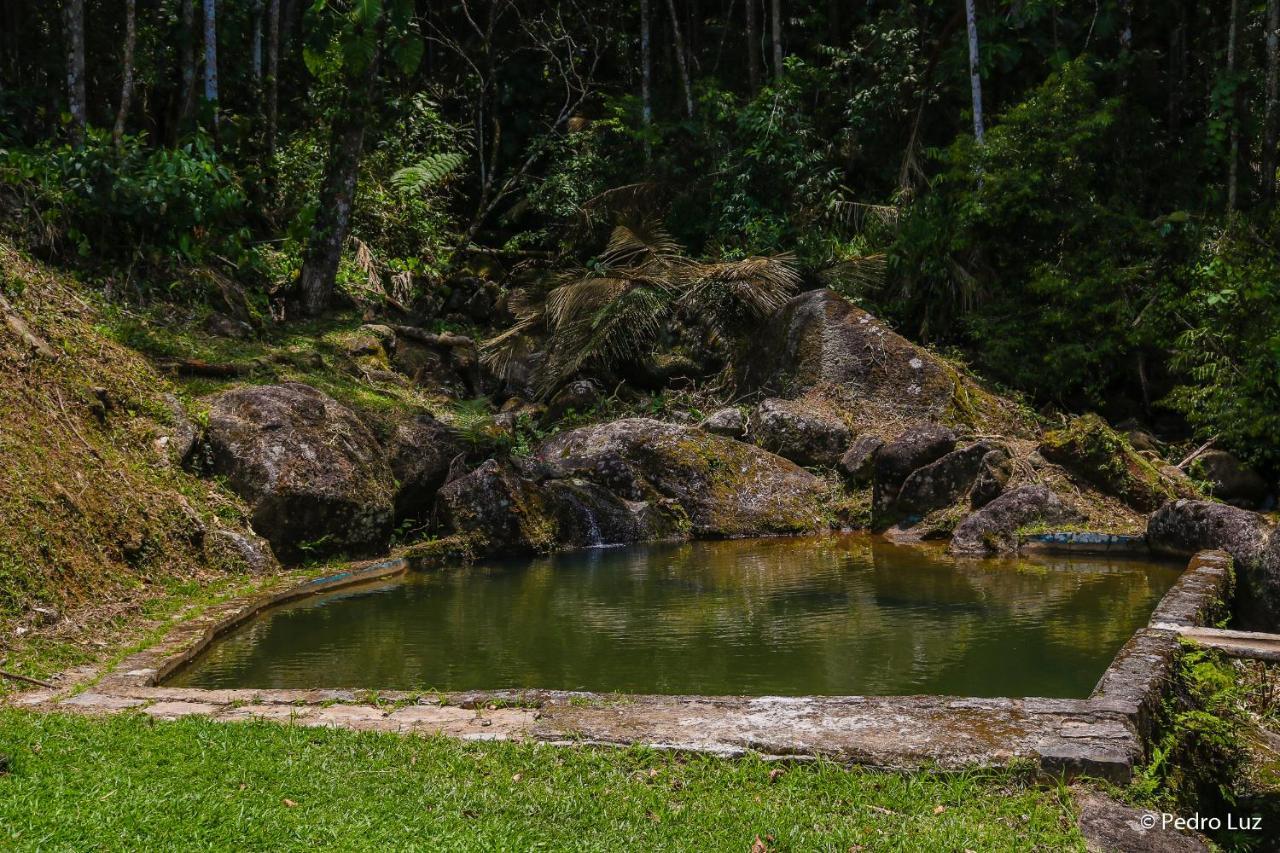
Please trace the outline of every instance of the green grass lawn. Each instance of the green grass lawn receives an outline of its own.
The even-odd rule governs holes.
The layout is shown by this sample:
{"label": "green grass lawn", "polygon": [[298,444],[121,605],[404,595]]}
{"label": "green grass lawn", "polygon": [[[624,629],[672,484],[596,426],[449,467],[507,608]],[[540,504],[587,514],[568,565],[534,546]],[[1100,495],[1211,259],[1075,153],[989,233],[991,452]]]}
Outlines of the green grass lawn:
{"label": "green grass lawn", "polygon": [[1065,791],[1030,785],[1016,773],[902,774],[846,769],[826,763],[780,766],[753,759],[726,760],[633,749],[619,750],[502,743],[466,743],[440,738],[312,729],[270,723],[222,724],[194,718],[160,724],[135,713],[100,719],[0,709],[0,751],[9,757],[9,772],[0,776],[0,848],[67,850],[114,849],[413,849],[750,850],[758,835],[768,850],[1083,850]]}

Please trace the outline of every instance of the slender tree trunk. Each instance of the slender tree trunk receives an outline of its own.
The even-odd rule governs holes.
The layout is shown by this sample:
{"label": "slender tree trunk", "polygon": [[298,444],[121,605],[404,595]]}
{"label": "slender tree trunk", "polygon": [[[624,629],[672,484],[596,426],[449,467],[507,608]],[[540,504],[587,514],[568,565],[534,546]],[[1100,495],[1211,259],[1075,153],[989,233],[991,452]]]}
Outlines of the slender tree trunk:
{"label": "slender tree trunk", "polygon": [[118,149],[122,144],[126,121],[130,110],[134,87],[134,56],[136,44],[136,0],[125,0],[125,41],[123,49],[122,72],[122,87],[120,101],[113,130],[113,143]]}
{"label": "slender tree trunk", "polygon": [[1263,198],[1269,204],[1274,202],[1276,195],[1276,181],[1277,160],[1280,156],[1280,81],[1280,0],[1269,0],[1267,7],[1266,40],[1266,70],[1265,97],[1261,161]]}
{"label": "slender tree trunk", "polygon": [[749,86],[752,96],[759,91],[761,83],[761,66],[762,62],[758,13],[759,0],[745,0],[745,12]]}
{"label": "slender tree trunk", "polygon": [[270,0],[268,16],[267,61],[267,112],[266,145],[268,160],[272,161],[275,154],[278,117],[280,28],[281,10],[281,0]]}
{"label": "slender tree trunk", "polygon": [[650,23],[650,7],[649,0],[640,0],[641,84],[642,106],[642,126],[645,134],[644,145],[646,161],[651,160],[651,143],[649,137],[649,132],[652,122],[652,49]]}
{"label": "slender tree trunk", "polygon": [[218,86],[216,8],[217,0],[203,0],[204,54],[205,63],[204,72],[204,97],[212,109],[215,128],[218,124],[218,110],[219,90]]}
{"label": "slender tree trunk", "polygon": [[349,232],[354,205],[364,136],[375,91],[380,61],[380,38],[375,44],[374,54],[359,79],[349,80],[344,93],[342,107],[333,120],[329,153],[316,215],[298,282],[305,313],[313,316],[323,312],[331,301],[343,248]]}
{"label": "slender tree trunk", "polygon": [[978,143],[983,144],[985,130],[983,116],[980,65],[980,54],[975,0],[966,0],[966,11],[969,51],[969,63],[974,134]]}
{"label": "slender tree trunk", "polygon": [[252,14],[251,71],[254,82],[260,87],[262,82],[263,72],[263,42],[264,38],[263,25],[264,5],[263,0],[254,0]]}
{"label": "slender tree trunk", "polygon": [[194,9],[197,0],[179,0],[181,11],[182,42],[180,46],[181,80],[182,92],[177,125],[185,130],[194,110],[196,90],[196,34]]}
{"label": "slender tree trunk", "polygon": [[1132,15],[1132,0],[1119,0],[1119,4],[1121,20],[1121,27],[1119,35],[1119,45],[1122,52],[1127,52],[1131,50],[1133,38]]}
{"label": "slender tree trunk", "polygon": [[1240,154],[1240,129],[1242,101],[1241,82],[1238,78],[1240,30],[1240,0],[1231,0],[1229,23],[1227,60],[1227,74],[1232,90],[1232,101],[1229,136],[1228,193],[1227,207],[1230,212],[1238,209],[1239,166]]}
{"label": "slender tree trunk", "polygon": [[781,79],[783,71],[782,24],[781,7],[781,0],[771,0],[771,27],[773,74],[775,79]]}
{"label": "slender tree trunk", "polygon": [[687,118],[692,118],[694,113],[694,103],[690,76],[684,42],[679,23],[679,19],[674,0],[666,0],[671,19],[675,52],[685,98]]}
{"label": "slender tree trunk", "polygon": [[85,64],[84,0],[65,0],[63,7],[63,23],[67,72],[66,76],[68,107],[71,122],[70,131],[73,145],[83,145],[87,123],[87,105]]}

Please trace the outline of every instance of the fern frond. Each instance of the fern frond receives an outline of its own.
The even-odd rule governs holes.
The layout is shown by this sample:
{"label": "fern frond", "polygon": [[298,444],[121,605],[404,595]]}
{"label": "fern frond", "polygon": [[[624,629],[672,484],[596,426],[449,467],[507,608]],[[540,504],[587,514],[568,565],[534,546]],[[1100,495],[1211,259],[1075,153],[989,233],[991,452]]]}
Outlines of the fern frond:
{"label": "fern frond", "polygon": [[427,156],[415,164],[401,168],[392,175],[391,182],[398,191],[407,194],[424,192],[442,184],[465,163],[465,155],[459,152],[442,152]]}

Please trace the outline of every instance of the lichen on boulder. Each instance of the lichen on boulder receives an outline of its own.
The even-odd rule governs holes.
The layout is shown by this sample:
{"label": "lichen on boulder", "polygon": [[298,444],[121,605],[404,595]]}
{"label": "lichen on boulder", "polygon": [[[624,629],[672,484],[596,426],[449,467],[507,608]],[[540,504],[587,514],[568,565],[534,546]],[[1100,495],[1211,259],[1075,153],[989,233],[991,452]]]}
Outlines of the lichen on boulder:
{"label": "lichen on boulder", "polygon": [[875,456],[874,473],[873,516],[875,525],[883,527],[893,523],[901,514],[897,507],[897,499],[903,484],[914,471],[939,459],[954,450],[956,442],[955,433],[947,427],[936,423],[923,423],[909,428],[892,441],[881,448]]}
{"label": "lichen on boulder", "polygon": [[1147,529],[1147,540],[1150,548],[1157,553],[1184,558],[1206,549],[1226,551],[1233,558],[1237,578],[1236,613],[1243,626],[1272,631],[1280,630],[1280,541],[1265,518],[1257,513],[1220,503],[1192,500],[1169,501],[1150,517]]}
{"label": "lichen on boulder", "polygon": [[1044,485],[1027,485],[1007,492],[963,520],[954,530],[950,546],[952,553],[976,555],[994,552],[1010,552],[1016,550],[1018,545],[1017,533],[1019,529],[1037,523],[1054,524],[1069,521],[1073,516],[1058,497]]}
{"label": "lichen on boulder", "polygon": [[912,472],[903,483],[896,499],[897,510],[904,515],[922,516],[935,510],[949,506],[968,494],[983,468],[984,459],[996,449],[989,441],[979,441],[966,447],[952,451]]}
{"label": "lichen on boulder", "polygon": [[542,476],[557,479],[576,477],[601,485],[619,497],[633,501],[674,501],[688,518],[690,535],[703,537],[727,537],[815,531],[825,525],[822,502],[827,490],[823,481],[787,460],[759,448],[692,427],[643,418],[630,418],[559,433],[540,447],[533,456]]}
{"label": "lichen on boulder", "polygon": [[299,382],[275,385],[243,386],[212,397],[206,439],[211,473],[225,477],[228,485],[250,505],[253,528],[266,538],[282,561],[296,561],[304,557],[334,553],[367,554],[385,549],[392,527],[394,485],[385,452],[360,417],[321,391]]}
{"label": "lichen on boulder", "polygon": [[769,451],[804,466],[834,466],[848,447],[852,433],[843,421],[812,401],[770,398],[761,402],[753,411],[750,418],[750,434],[757,444]]}

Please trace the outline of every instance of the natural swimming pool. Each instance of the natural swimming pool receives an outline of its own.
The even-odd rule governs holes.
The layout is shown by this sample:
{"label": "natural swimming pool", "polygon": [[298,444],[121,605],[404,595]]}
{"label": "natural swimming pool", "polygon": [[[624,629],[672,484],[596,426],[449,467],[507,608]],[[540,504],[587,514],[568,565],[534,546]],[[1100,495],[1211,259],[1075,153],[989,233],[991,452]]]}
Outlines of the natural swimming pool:
{"label": "natural swimming pool", "polygon": [[865,535],[647,545],[595,550],[421,573],[299,600],[262,613],[229,634],[167,681],[167,685],[209,688],[292,688],[337,687],[444,691],[519,688],[714,695],[936,695],[1086,697],[1117,651],[1149,615],[1180,572],[1179,566],[1098,556],[960,560],[935,547],[902,547]]}

